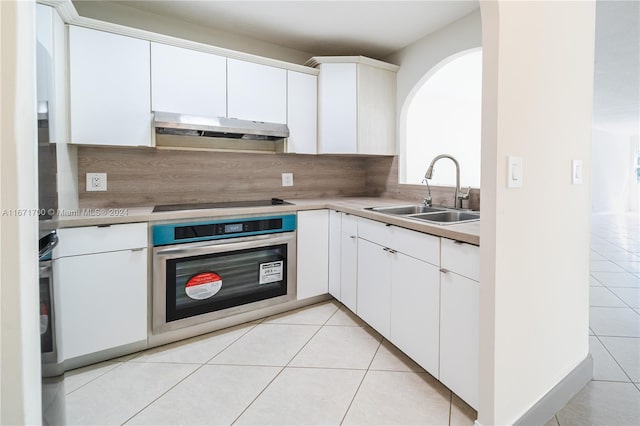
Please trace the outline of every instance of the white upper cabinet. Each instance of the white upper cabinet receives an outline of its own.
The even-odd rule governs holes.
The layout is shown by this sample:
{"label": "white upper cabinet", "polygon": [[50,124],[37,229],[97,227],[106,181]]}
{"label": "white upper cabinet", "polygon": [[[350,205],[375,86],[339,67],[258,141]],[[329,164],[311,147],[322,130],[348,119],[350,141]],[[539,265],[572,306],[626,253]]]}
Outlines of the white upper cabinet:
{"label": "white upper cabinet", "polygon": [[317,76],[293,71],[287,71],[287,122],[290,132],[288,143],[287,151],[291,153],[306,154],[317,154]]}
{"label": "white upper cabinet", "polygon": [[357,138],[357,64],[324,64],[320,66],[321,72],[319,79],[318,121],[319,153],[358,153]]}
{"label": "white upper cabinet", "polygon": [[71,142],[79,144],[133,146],[150,146],[151,142],[150,74],[150,43],[144,40],[73,26],[69,26],[69,50]]}
{"label": "white upper cabinet", "polygon": [[229,58],[227,62],[228,77],[227,82],[227,118],[233,118],[274,123],[287,123],[287,70],[278,68]]}
{"label": "white upper cabinet", "polygon": [[226,73],[226,58],[211,54],[167,45],[156,43],[151,43],[151,86],[152,110],[210,117],[226,117],[227,100],[226,95],[227,88]]}
{"label": "white upper cabinet", "polygon": [[68,142],[67,111],[66,105],[67,99],[66,63],[67,59],[66,46],[65,25],[55,9],[49,6],[36,4],[36,28],[37,44],[36,48],[37,86],[37,99],[39,103],[38,108],[39,112],[44,112],[45,104],[48,116],[49,132],[49,141],[57,143],[64,143]]}
{"label": "white upper cabinet", "polygon": [[395,65],[363,57],[314,57],[306,64],[320,68],[319,83],[319,101],[318,124],[319,152],[330,154],[349,154],[394,155],[396,151],[396,73],[399,68]]}

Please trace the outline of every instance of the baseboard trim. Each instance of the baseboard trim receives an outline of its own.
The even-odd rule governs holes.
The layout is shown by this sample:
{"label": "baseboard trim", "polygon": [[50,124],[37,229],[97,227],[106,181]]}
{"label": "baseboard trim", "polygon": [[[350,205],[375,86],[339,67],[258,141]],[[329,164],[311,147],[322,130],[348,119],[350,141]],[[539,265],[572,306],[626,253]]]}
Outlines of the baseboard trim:
{"label": "baseboard trim", "polygon": [[593,359],[590,353],[588,356],[535,404],[519,419],[513,424],[518,426],[543,425],[570,401],[593,377]]}

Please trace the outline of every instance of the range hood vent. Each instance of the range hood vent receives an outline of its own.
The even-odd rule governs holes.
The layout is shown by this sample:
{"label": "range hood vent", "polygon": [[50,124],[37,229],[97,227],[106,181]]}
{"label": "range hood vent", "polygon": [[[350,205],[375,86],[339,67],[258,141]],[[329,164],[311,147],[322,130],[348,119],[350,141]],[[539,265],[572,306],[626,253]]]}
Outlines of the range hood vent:
{"label": "range hood vent", "polygon": [[289,130],[286,124],[260,122],[220,117],[206,117],[164,112],[154,112],[154,126],[158,134],[183,136],[217,138],[259,141],[279,141],[289,136]]}

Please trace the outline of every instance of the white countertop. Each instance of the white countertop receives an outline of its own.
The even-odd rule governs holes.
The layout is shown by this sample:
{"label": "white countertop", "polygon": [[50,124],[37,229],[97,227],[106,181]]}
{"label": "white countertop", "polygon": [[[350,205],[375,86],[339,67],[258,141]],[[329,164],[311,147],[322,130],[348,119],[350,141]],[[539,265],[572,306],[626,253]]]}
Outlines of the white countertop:
{"label": "white countertop", "polygon": [[445,225],[431,224],[420,220],[385,214],[372,211],[364,208],[391,205],[413,205],[417,202],[388,198],[366,197],[349,197],[345,198],[292,199],[288,201],[294,204],[277,206],[226,208],[187,210],[153,213],[153,206],[145,207],[87,208],[69,212],[60,211],[61,215],[47,221],[42,221],[40,225],[42,229],[50,229],[143,222],[156,223],[162,223],[206,218],[211,219],[232,216],[246,216],[295,212],[303,210],[331,209],[402,227],[434,235],[448,238],[472,244],[479,245],[480,229],[480,221]]}

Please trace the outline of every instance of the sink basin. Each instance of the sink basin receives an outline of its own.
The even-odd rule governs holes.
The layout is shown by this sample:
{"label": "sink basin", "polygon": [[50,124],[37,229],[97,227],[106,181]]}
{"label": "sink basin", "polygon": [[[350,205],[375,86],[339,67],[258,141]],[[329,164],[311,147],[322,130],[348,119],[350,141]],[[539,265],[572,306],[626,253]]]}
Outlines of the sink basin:
{"label": "sink basin", "polygon": [[442,225],[462,223],[480,220],[480,212],[467,211],[444,207],[437,207],[421,205],[403,205],[401,206],[391,206],[371,207],[366,209],[375,212],[399,216],[409,219],[415,219]]}
{"label": "sink basin", "polygon": [[382,213],[397,215],[412,215],[425,213],[440,212],[446,211],[445,208],[434,207],[422,205],[407,205],[405,206],[376,207],[370,208],[370,210]]}
{"label": "sink basin", "polygon": [[419,214],[411,215],[409,218],[416,219],[443,224],[448,223],[458,223],[465,222],[476,221],[480,219],[480,214],[476,213],[450,210],[452,211],[446,211],[434,213],[423,214]]}

